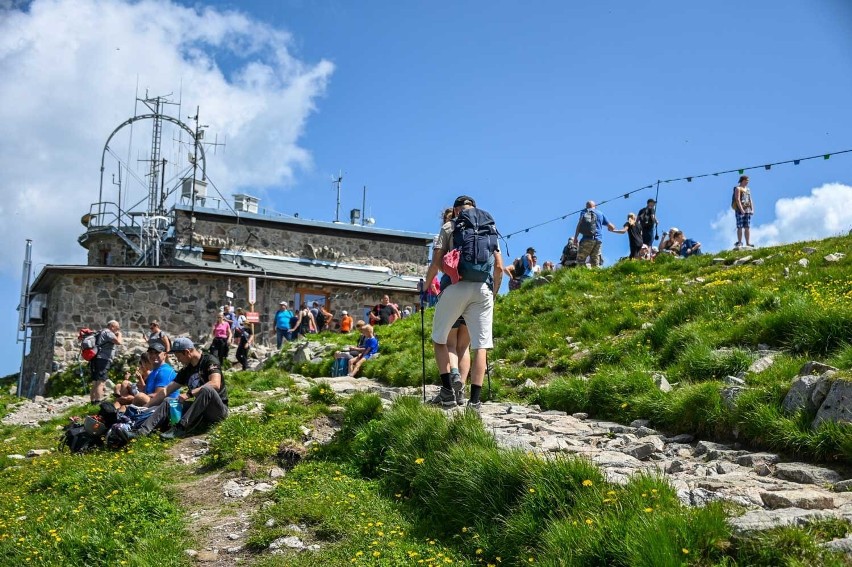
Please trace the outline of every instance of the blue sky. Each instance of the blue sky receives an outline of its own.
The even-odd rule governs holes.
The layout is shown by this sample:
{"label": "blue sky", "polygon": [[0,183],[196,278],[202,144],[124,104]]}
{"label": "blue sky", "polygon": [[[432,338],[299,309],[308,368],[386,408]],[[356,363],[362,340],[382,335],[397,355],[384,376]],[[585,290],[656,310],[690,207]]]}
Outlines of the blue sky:
{"label": "blue sky", "polygon": [[[330,177],[343,170],[341,218],[361,205],[361,187],[367,185],[367,209],[381,227],[435,232],[440,212],[457,194],[469,194],[494,215],[502,232],[508,234],[579,209],[587,199],[603,200],[664,179],[755,165],[852,148],[852,3],[844,0],[719,2],[375,2],[311,1],[170,3],[165,1],[37,0],[22,10],[16,2],[0,4],[0,73],[15,79],[0,87],[0,115],[10,132],[0,144],[0,167],[11,172],[1,184],[7,253],[0,275],[1,307],[11,321],[2,336],[0,376],[17,370],[21,351],[13,336],[24,238],[33,238],[36,263],[84,263],[84,250],[74,243],[80,231],[79,218],[96,198],[100,153],[108,134],[132,111],[135,83],[157,94],[182,90],[185,103],[198,106],[214,132],[229,141],[210,177],[225,194],[246,192],[260,196],[262,206],[308,218],[333,220],[336,200]],[[824,236],[852,229],[852,153],[848,155],[749,172],[756,204],[755,235],[759,245]],[[661,186],[659,218],[664,226],[678,226],[710,251],[732,246],[735,238],[729,203],[737,173]],[[528,246],[537,247],[539,260],[556,260],[577,219],[572,217],[509,238],[509,260]],[[653,193],[646,192],[601,207],[617,227]],[[608,264],[627,254],[626,236],[606,235],[603,248]],[[180,43],[175,21],[200,35]],[[51,207],[56,190],[70,197]],[[77,19],[84,24],[64,27],[55,23]]]}

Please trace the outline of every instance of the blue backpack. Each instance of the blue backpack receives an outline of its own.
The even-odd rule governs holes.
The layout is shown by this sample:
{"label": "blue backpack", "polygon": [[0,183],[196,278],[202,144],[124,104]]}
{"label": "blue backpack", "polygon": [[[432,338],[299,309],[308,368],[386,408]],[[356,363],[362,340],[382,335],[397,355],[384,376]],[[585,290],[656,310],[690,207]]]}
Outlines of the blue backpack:
{"label": "blue backpack", "polygon": [[493,253],[498,247],[498,234],[493,217],[486,211],[476,208],[465,208],[460,212],[454,223],[453,238],[453,247],[459,250],[459,262],[458,271],[462,280],[474,282],[486,282],[491,280],[493,268]]}

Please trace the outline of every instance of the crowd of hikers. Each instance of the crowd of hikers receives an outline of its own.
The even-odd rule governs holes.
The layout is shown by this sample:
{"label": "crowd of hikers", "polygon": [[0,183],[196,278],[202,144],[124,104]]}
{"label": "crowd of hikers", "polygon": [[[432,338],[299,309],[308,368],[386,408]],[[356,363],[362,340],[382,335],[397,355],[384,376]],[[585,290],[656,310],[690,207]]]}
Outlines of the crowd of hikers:
{"label": "crowd of hikers", "polygon": [[[237,345],[236,359],[245,370],[253,335],[242,308],[222,307],[211,329],[212,344],[203,352],[188,337],[169,338],[156,320],[151,322],[147,351],[141,355],[134,377],[129,375],[113,388],[113,399],[108,401],[105,383],[117,346],[123,342],[119,321],[111,320],[101,331],[80,330],[82,356],[88,361],[92,380],[90,400],[101,405],[100,415],[77,424],[66,435],[66,443],[72,447],[74,436],[97,436],[108,424],[107,441],[119,446],[132,438],[158,431],[164,439],[180,437],[199,426],[219,421],[228,416],[228,392],[220,361],[226,360],[231,345]],[[474,198],[462,194],[445,212],[425,279],[421,283],[421,305],[435,308],[431,335],[442,388],[428,403],[448,408],[464,405],[479,413],[482,387],[487,365],[487,350],[493,346],[492,327],[495,290],[499,290],[504,274],[510,278],[510,289],[516,289],[526,280],[557,268],[551,261],[539,266],[535,248],[529,247],[523,255],[504,267],[495,220],[488,212],[477,207]],[[601,266],[603,230],[629,236],[630,260],[652,260],[661,253],[684,258],[701,254],[701,244],[674,227],[663,232],[658,246],[654,246],[658,228],[655,199],[648,199],[645,207],[629,215],[620,229],[611,223],[593,201],[588,201],[562,254],[560,265],[566,268],[578,266]],[[333,376],[356,376],[364,363],[378,355],[379,345],[373,325],[387,325],[414,312],[410,305],[401,310],[386,294],[367,315],[369,322],[354,320],[345,310],[338,319],[324,306],[315,301],[310,309],[305,302],[295,312],[282,300],[273,319],[277,345],[325,330],[358,331],[359,341],[334,354]],[[735,213],[737,230],[736,248],[751,248],[750,223],[754,207],[747,176],[741,176],[732,193],[731,206]],[[177,372],[168,361],[170,353],[181,366]],[[465,401],[465,389],[469,383],[469,398]]]}

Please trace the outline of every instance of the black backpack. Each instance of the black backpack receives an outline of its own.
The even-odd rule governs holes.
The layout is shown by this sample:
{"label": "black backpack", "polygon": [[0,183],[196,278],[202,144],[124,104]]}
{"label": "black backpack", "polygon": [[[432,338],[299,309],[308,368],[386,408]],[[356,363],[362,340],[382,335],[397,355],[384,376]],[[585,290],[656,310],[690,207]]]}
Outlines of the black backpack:
{"label": "black backpack", "polygon": [[654,224],[654,214],[648,207],[644,207],[639,213],[637,219],[643,229],[653,228]]}
{"label": "black backpack", "polygon": [[561,257],[560,262],[565,265],[571,262],[576,262],[578,253],[578,246],[576,242],[572,239],[564,246]]}
{"label": "black backpack", "polygon": [[59,451],[61,452],[67,449],[72,453],[83,453],[103,446],[103,437],[92,434],[86,431],[83,423],[72,423],[66,427],[59,441]]}
{"label": "black backpack", "polygon": [[597,215],[594,209],[585,209],[580,218],[579,227],[579,231],[584,237],[593,238],[596,230]]}
{"label": "black backpack", "polygon": [[476,208],[466,208],[461,210],[454,222],[453,239],[453,247],[459,250],[459,262],[458,271],[462,280],[474,282],[486,282],[490,280],[493,268],[492,255],[498,247],[498,234],[493,217],[486,211]]}

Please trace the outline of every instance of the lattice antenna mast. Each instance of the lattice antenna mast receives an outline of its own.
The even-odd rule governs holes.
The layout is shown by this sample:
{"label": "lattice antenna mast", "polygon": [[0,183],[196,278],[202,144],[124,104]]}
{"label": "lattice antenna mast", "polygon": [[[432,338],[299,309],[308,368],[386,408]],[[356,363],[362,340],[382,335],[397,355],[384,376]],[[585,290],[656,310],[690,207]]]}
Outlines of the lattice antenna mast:
{"label": "lattice antenna mast", "polygon": [[147,211],[149,215],[157,215],[160,204],[160,190],[162,161],[160,157],[162,140],[163,110],[166,105],[180,106],[179,103],[172,102],[169,98],[172,94],[150,98],[146,90],[145,98],[136,100],[145,105],[154,115],[152,130],[151,151],[149,157],[150,166],[148,192],[148,207]]}

